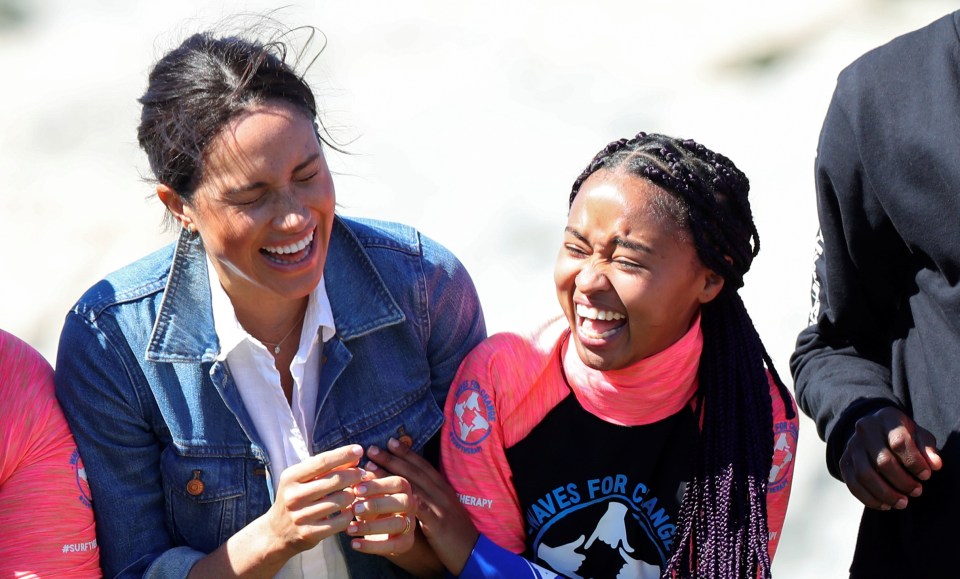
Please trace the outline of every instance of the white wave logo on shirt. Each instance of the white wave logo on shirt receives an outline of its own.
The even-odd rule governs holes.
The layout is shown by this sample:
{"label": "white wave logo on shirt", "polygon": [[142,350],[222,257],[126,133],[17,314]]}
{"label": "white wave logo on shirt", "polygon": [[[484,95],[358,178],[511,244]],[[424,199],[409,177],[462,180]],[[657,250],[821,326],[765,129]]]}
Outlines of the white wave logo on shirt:
{"label": "white wave logo on shirt", "polygon": [[70,465],[74,472],[77,486],[80,493],[78,500],[89,508],[92,508],[92,498],[85,468],[79,454],[78,450],[74,449],[70,459]]}
{"label": "white wave logo on shirt", "polygon": [[571,483],[557,488],[538,500],[527,509],[528,536],[534,536],[532,547],[538,561],[555,572],[571,579],[589,579],[595,577],[615,577],[619,579],[652,579],[660,577],[661,567],[669,557],[676,528],[671,517],[642,483],[630,484],[625,475],[620,474],[588,480],[582,485]]}
{"label": "white wave logo on shirt", "polygon": [[496,418],[496,412],[489,396],[479,383],[473,380],[463,382],[459,385],[455,394],[455,422],[452,426],[451,439],[455,446],[463,452],[472,454],[480,451],[479,445],[489,434],[491,424]]}

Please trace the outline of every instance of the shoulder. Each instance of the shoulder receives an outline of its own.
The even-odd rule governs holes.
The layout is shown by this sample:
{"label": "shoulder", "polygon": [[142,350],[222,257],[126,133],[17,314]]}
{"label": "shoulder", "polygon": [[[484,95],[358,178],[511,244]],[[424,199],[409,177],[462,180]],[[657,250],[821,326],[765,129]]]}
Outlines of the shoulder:
{"label": "shoulder", "polygon": [[518,405],[548,368],[557,358],[556,349],[566,327],[565,319],[554,319],[542,326],[526,333],[505,332],[492,335],[479,344],[465,359],[461,368],[461,379],[458,386],[464,381],[477,381],[482,388],[487,389],[504,405],[510,407]]}
{"label": "shoulder", "polygon": [[0,330],[0,399],[5,402],[0,404],[0,436],[5,452],[0,454],[0,479],[10,474],[9,468],[5,471],[4,465],[28,464],[48,453],[70,434],[55,397],[53,369],[40,353],[24,341],[9,333]]}
{"label": "shoulder", "polygon": [[96,319],[103,311],[112,306],[141,299],[162,293],[170,273],[175,244],[171,244],[111,273],[88,289],[78,300],[71,311],[91,320]]}
{"label": "shoulder", "polygon": [[845,95],[869,94],[876,98],[900,98],[921,87],[930,85],[949,84],[948,77],[942,77],[943,72],[953,71],[958,61],[958,49],[960,45],[960,11],[947,15],[921,28],[897,37],[888,42],[865,53],[844,69],[838,78],[838,94]]}
{"label": "shoulder", "polygon": [[[52,382],[53,370],[51,366],[38,351],[24,341],[10,333],[0,330],[0,390],[3,394],[2,398],[9,402],[15,400],[22,402],[27,398],[46,397],[52,398],[53,394]],[[10,405],[11,407],[18,406],[19,403]]]}
{"label": "shoulder", "polygon": [[412,226],[396,222],[365,218],[338,216],[338,221],[346,231],[355,238],[369,255],[374,258],[390,258],[400,254],[417,258],[428,268],[432,266],[440,270],[451,272],[462,267],[459,261],[446,247],[422,233]]}
{"label": "shoulder", "polygon": [[365,218],[338,216],[337,221],[342,226],[366,249],[384,249],[397,251],[413,255],[419,254],[421,242],[419,231],[413,227],[401,223]]}

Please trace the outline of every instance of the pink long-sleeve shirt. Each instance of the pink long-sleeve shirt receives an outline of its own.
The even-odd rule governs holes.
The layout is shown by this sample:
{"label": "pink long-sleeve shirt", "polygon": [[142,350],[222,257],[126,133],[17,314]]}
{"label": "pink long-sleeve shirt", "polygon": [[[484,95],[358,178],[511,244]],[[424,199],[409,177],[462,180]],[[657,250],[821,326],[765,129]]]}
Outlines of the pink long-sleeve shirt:
{"label": "pink long-sleeve shirt", "polygon": [[[681,340],[666,350],[639,363],[631,372],[644,376],[642,383],[623,379],[618,386],[591,376],[589,371],[579,371],[563,359],[562,349],[567,330],[566,320],[560,319],[529,335],[497,334],[478,346],[462,364],[447,401],[442,436],[442,469],[481,533],[513,553],[524,553],[530,521],[524,514],[513,483],[514,477],[507,455],[509,449],[526,438],[552,409],[573,392],[579,404],[588,412],[608,422],[626,426],[649,424],[670,416],[688,405],[696,388],[696,377],[702,341],[698,322]],[[798,429],[798,418],[786,419],[785,404],[771,379],[775,454],[769,479],[767,501],[770,557],[775,554],[789,499]]]}
{"label": "pink long-sleeve shirt", "polygon": [[99,557],[88,483],[74,440],[55,397],[52,368],[33,348],[12,335],[0,330],[0,530],[0,577],[33,578],[81,578],[100,577]]}

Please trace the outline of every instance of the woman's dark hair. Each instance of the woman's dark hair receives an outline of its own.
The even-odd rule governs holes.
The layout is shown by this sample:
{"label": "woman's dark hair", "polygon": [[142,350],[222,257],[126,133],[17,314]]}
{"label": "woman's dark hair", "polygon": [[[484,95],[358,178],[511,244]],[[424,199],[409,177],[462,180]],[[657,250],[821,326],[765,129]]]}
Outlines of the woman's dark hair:
{"label": "woman's dark hair", "polygon": [[138,142],[146,153],[155,178],[189,201],[201,177],[204,150],[225,125],[246,110],[269,99],[285,101],[302,110],[309,119],[314,120],[319,139],[326,144],[316,124],[317,108],[314,94],[303,78],[287,60],[287,44],[276,39],[265,42],[234,36],[218,37],[208,31],[192,35],[158,61],[150,71],[147,89],[139,101],[142,105],[141,120],[138,130]]}
{"label": "woman's dark hair", "polygon": [[663,135],[639,133],[635,138],[614,141],[598,153],[574,183],[570,196],[571,206],[584,181],[596,171],[620,171],[650,181],[675,199],[681,211],[668,211],[691,235],[699,258],[704,265],[724,278],[724,287],[716,298],[701,308],[701,324],[704,340],[699,370],[698,408],[702,409],[702,424],[693,478],[687,486],[680,509],[677,547],[662,575],[669,577],[754,578],[770,576],[766,503],[767,483],[773,460],[772,408],[767,371],[774,377],[790,419],[795,415],[792,399],[781,381],[737,292],[760,246],[748,199],[749,183],[745,175],[727,158],[691,140],[681,140]]}

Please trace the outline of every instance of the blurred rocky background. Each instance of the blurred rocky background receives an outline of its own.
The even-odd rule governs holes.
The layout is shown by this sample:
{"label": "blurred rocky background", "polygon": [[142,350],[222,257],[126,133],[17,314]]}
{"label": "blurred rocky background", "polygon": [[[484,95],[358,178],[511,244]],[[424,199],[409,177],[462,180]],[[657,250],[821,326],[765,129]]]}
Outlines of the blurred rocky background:
{"label": "blurred rocky background", "polygon": [[[806,323],[816,218],[812,174],[818,133],[839,70],[863,52],[957,8],[944,0],[809,0],[803,3],[689,0],[466,2],[368,0],[364,2],[305,2],[284,7],[274,15],[291,26],[310,25],[319,30],[307,54],[324,49],[308,73],[324,109],[324,123],[350,153],[331,155],[342,213],[406,221],[451,248],[470,269],[481,294],[491,332],[527,328],[559,312],[554,297],[552,266],[564,224],[569,186],[596,151],[611,140],[643,130],[694,138],[731,158],[751,177],[754,214],[764,244],[741,293],[784,378],[796,334]],[[161,226],[162,208],[153,198],[146,161],[136,146],[137,104],[150,63],[182,39],[234,13],[272,11],[278,5],[258,1],[0,0],[0,245],[0,326],[32,343],[53,363],[62,316],[82,291],[106,274],[173,239]],[[773,571],[782,578],[846,577],[861,509],[841,484],[826,475],[822,447],[811,421],[804,419],[792,498]]]}

